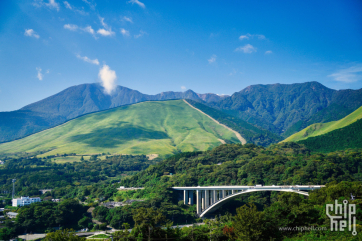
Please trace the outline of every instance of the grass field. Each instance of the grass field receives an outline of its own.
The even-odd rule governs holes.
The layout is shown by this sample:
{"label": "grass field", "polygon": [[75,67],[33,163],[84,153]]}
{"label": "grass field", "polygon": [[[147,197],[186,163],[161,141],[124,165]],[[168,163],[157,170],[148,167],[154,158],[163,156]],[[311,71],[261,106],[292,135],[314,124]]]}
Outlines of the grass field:
{"label": "grass field", "polygon": [[89,240],[109,240],[110,238],[110,236],[109,235],[101,234],[96,234],[98,235],[93,235],[89,237],[86,238]]}
{"label": "grass field", "polygon": [[162,156],[183,151],[205,150],[210,149],[221,144],[220,139],[236,143],[240,143],[234,133],[219,125],[206,116],[189,106],[181,100],[172,100],[174,101],[145,102],[116,108],[83,116],[56,127],[32,135],[25,138],[7,143],[0,144],[0,153],[31,152],[50,150],[41,156],[69,153],[84,154],[100,153],[125,154],[158,154]]}
{"label": "grass field", "polygon": [[342,128],[351,124],[362,118],[362,107],[360,107],[360,108],[353,112],[347,116],[340,120],[331,122],[323,123],[319,123],[313,124],[304,129],[297,133],[296,133],[281,142],[285,142],[294,141],[294,142],[307,139],[307,138],[322,135],[332,131],[338,129]]}
{"label": "grass field", "polygon": [[[68,156],[64,157],[56,157],[52,158],[53,161],[57,163],[65,163],[80,162],[81,156]],[[106,158],[106,156],[97,156],[97,158],[101,160],[105,160]],[[89,160],[91,156],[87,155],[84,155],[83,158],[85,160]],[[48,154],[44,154],[42,155],[38,155],[38,157],[48,156],[46,155]]]}

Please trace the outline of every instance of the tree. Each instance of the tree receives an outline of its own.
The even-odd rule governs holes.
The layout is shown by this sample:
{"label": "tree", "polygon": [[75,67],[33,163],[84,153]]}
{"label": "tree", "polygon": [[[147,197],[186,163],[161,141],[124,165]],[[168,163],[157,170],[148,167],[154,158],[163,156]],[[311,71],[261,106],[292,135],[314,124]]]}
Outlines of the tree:
{"label": "tree", "polygon": [[0,240],[9,240],[14,237],[16,233],[15,232],[14,228],[10,228],[6,227],[5,228],[1,228],[0,231]]}
{"label": "tree", "polygon": [[162,230],[161,225],[162,225],[166,224],[167,220],[163,213],[159,210],[161,209],[148,208],[140,207],[142,208],[135,209],[133,212],[133,218],[135,223],[135,227],[136,233],[138,232],[142,233],[143,238],[145,235],[150,240],[152,236],[157,237],[161,237],[164,232],[164,230]]}
{"label": "tree", "polygon": [[233,222],[234,231],[239,240],[251,241],[252,240],[262,240],[264,221],[264,216],[263,212],[259,212],[256,206],[252,203],[246,204],[236,210],[237,213],[235,217],[234,224]]}
{"label": "tree", "polygon": [[66,230],[58,230],[58,231],[47,234],[44,240],[47,241],[85,241],[86,239],[87,238],[76,236],[73,230],[64,229]]}
{"label": "tree", "polygon": [[92,221],[89,217],[85,216],[83,218],[78,221],[78,225],[83,228],[87,228],[89,227],[89,223],[92,223]]}
{"label": "tree", "polygon": [[67,227],[77,226],[78,222],[83,216],[86,210],[86,207],[82,206],[79,202],[73,199],[66,199],[59,204],[55,212],[56,222],[61,225]]}
{"label": "tree", "polygon": [[133,237],[132,237],[130,231],[129,233],[130,225],[127,223],[123,223],[122,225],[124,229],[125,230],[118,231],[114,233],[113,234],[113,240],[115,241],[128,240],[130,238],[135,238]]}

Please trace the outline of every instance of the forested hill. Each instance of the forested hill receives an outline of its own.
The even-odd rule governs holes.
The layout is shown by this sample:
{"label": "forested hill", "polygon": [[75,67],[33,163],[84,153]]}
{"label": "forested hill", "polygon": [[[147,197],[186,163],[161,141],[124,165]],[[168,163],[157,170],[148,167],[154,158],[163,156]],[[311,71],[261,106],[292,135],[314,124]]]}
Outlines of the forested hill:
{"label": "forested hill", "polygon": [[243,137],[247,140],[248,143],[253,143],[257,145],[266,146],[270,145],[270,144],[279,142],[282,138],[276,134],[271,132],[252,125],[241,119],[216,109],[206,106],[206,105],[196,101],[188,99],[187,102],[196,108],[200,110],[213,118],[219,122],[225,125],[238,132]]}
{"label": "forested hill", "polygon": [[[325,184],[334,181],[362,181],[360,171],[362,168],[362,158],[361,151],[350,150],[337,152],[326,155],[317,153],[313,154],[302,145],[294,143],[282,143],[268,148],[264,148],[253,144],[240,145],[236,144],[223,145],[206,152],[182,153],[169,158],[154,165],[128,179],[123,180],[120,184],[128,186],[144,186],[149,187],[153,190],[158,188],[153,186],[158,183],[158,185],[177,186],[198,186],[221,185],[251,185],[260,184],[267,185],[314,184]],[[163,177],[164,173],[173,173],[173,177]]]}
{"label": "forested hill", "polygon": [[210,106],[220,109],[228,113],[241,118],[249,123],[256,125],[273,132],[287,137],[288,136],[303,129],[311,124],[338,120],[353,112],[362,105],[362,89],[356,90],[336,90],[330,89],[317,82],[306,82],[308,83],[288,84],[252,85],[218,102],[209,103]]}
{"label": "forested hill", "polygon": [[105,93],[103,87],[98,84],[83,84],[70,87],[54,95],[24,107],[19,110],[8,112],[0,112],[0,142],[8,141],[20,138],[57,125],[69,120],[88,113],[104,110],[115,107],[130,104],[151,100],[159,100],[182,99],[186,98],[201,101],[218,101],[228,96],[220,96],[211,93],[207,94],[198,94],[190,90],[183,92],[172,92],[174,91],[165,92],[155,95],[149,95],[140,93],[139,91],[120,86],[117,86],[113,93],[109,95]]}

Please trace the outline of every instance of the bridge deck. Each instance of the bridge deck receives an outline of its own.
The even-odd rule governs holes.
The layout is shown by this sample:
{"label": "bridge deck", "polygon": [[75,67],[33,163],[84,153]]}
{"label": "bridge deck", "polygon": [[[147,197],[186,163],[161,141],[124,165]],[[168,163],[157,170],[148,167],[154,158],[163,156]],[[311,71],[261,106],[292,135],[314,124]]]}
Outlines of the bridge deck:
{"label": "bridge deck", "polygon": [[310,190],[319,189],[326,186],[322,185],[283,185],[279,186],[273,185],[269,186],[265,186],[259,185],[261,186],[207,186],[187,187],[173,187],[173,189],[180,190],[240,190],[257,189],[262,190],[269,189],[267,190],[276,189],[284,189],[305,190]]}

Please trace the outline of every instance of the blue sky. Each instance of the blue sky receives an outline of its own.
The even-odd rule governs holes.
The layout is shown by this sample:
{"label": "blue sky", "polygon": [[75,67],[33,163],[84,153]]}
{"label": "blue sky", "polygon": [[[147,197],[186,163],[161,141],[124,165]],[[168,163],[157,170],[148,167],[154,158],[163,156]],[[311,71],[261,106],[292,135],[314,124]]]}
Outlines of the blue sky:
{"label": "blue sky", "polygon": [[332,89],[362,89],[362,1],[206,1],[92,0],[63,1],[57,0],[21,0],[19,1],[0,1],[0,111],[8,111],[18,109],[25,105],[47,97],[73,85],[102,82],[110,93],[114,85],[120,85],[149,94],[155,94],[164,91],[181,91],[191,89],[198,93],[231,94],[253,84],[294,83],[317,81]]}

